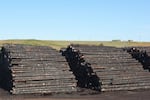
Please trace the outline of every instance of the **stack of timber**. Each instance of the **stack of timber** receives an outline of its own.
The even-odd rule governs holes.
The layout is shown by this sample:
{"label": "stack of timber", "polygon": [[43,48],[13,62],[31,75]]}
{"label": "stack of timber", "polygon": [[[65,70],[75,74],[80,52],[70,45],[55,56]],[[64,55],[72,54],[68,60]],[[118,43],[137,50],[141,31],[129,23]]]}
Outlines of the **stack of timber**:
{"label": "stack of timber", "polygon": [[37,46],[17,45],[11,45],[7,44],[2,47],[3,61],[3,70],[5,69],[7,72],[7,81],[5,77],[6,82],[5,80],[6,85],[4,87],[8,90],[13,94],[42,94],[61,93],[70,93],[75,92],[77,91],[76,86],[76,81],[74,76],[70,70],[69,72],[69,66],[66,61],[57,50],[44,46]]}
{"label": "stack of timber", "polygon": [[65,49],[61,49],[61,52],[63,56],[65,56],[66,59],[69,65],[71,70],[75,76],[77,81],[77,86],[83,88],[90,89],[94,90],[101,91],[101,85],[99,79],[96,74],[93,70],[91,66],[91,64],[87,63],[84,58],[82,54],[81,54],[79,50],[75,50],[72,46],[67,46],[69,47]]}
{"label": "stack of timber", "polygon": [[147,70],[147,68],[150,72],[150,47],[130,47],[128,48],[124,48],[124,50],[128,52],[133,58],[137,60],[142,64],[144,69]]}
{"label": "stack of timber", "polygon": [[101,80],[99,80],[101,84],[101,91],[106,91],[123,90],[127,90],[144,89],[149,89],[150,87],[150,74],[147,70],[143,70],[142,64],[137,61],[138,60],[133,59],[131,55],[120,48],[111,47],[101,46],[97,46],[79,45],[72,45],[74,49],[79,50],[84,56],[85,61],[91,64],[91,66],[93,70],[99,78]]}
{"label": "stack of timber", "polygon": [[134,47],[140,50],[141,51],[146,51],[149,57],[150,55],[150,47],[149,46],[147,47]]}

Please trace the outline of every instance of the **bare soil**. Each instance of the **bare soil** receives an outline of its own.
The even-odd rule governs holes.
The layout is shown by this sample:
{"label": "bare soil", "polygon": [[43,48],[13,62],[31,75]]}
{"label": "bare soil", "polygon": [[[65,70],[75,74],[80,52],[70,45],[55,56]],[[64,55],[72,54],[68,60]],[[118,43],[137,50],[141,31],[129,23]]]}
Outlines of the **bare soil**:
{"label": "bare soil", "polygon": [[121,91],[109,92],[105,92],[94,94],[77,93],[75,94],[63,94],[47,95],[43,96],[39,95],[12,95],[6,91],[1,89],[0,90],[0,100],[150,100],[150,90],[146,90],[130,91]]}

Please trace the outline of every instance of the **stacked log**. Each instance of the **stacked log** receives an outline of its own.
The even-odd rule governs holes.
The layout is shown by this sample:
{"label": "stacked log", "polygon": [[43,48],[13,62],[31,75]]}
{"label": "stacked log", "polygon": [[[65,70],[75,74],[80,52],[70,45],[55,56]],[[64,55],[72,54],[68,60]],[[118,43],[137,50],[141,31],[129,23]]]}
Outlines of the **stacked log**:
{"label": "stacked log", "polygon": [[91,65],[84,60],[83,55],[78,51],[80,50],[75,50],[72,46],[68,46],[68,48],[61,50],[62,55],[65,56],[66,59],[71,69],[71,70],[76,77],[76,80],[78,80],[77,85],[78,87],[91,89],[99,91],[101,91],[101,85],[99,79],[96,74],[91,67]]}
{"label": "stacked log", "polygon": [[134,47],[141,51],[146,51],[149,57],[150,55],[150,47],[149,46],[147,47]]}
{"label": "stacked log", "polygon": [[13,94],[42,94],[61,93],[71,93],[77,91],[76,86],[76,81],[74,76],[70,70],[69,72],[69,67],[65,59],[61,56],[59,52],[49,47],[41,46],[37,46],[17,45],[8,45],[8,44],[3,46],[2,50],[3,58],[3,66],[7,72],[7,81],[5,81],[6,85],[4,87],[8,90]]}
{"label": "stacked log", "polygon": [[150,48],[148,47],[131,47],[129,48],[124,48],[125,52],[126,51],[131,55],[132,55],[133,58],[137,60],[142,64],[144,69],[147,70],[147,68],[150,72]]}
{"label": "stacked log", "polygon": [[137,60],[133,59],[131,55],[124,51],[120,48],[111,47],[101,46],[97,46],[79,45],[72,45],[74,49],[80,50],[80,51],[84,56],[85,61],[91,64],[91,66],[93,70],[99,78],[101,83],[101,91],[106,91],[123,90],[127,90],[142,89],[146,89],[150,88],[150,74],[148,71],[144,70],[143,69],[142,65]]}

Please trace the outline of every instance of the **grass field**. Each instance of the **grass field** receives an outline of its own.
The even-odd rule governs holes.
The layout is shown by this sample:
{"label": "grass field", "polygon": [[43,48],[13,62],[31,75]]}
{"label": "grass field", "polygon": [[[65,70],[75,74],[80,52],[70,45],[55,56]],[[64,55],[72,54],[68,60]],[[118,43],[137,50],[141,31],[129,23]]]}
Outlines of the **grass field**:
{"label": "grass field", "polygon": [[12,44],[24,44],[29,45],[44,46],[49,46],[54,48],[58,50],[63,47],[65,47],[70,44],[82,44],[95,45],[99,45],[110,46],[121,47],[136,46],[150,46],[150,42],[133,42],[129,41],[131,42],[125,41],[59,41],[43,40],[0,40],[0,44],[2,47],[2,45],[7,43]]}

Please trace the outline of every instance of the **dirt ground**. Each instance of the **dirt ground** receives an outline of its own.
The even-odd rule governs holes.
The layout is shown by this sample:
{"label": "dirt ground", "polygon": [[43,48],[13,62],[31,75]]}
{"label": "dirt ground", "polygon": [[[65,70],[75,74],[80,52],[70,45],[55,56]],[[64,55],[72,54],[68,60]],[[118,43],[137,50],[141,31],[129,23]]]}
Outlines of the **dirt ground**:
{"label": "dirt ground", "polygon": [[108,92],[104,92],[97,94],[88,94],[90,95],[84,94],[71,94],[59,95],[61,94],[57,95],[48,95],[44,96],[36,95],[12,95],[8,93],[8,92],[1,89],[0,90],[0,100],[150,100],[150,90],[146,90],[130,91],[122,91]]}

